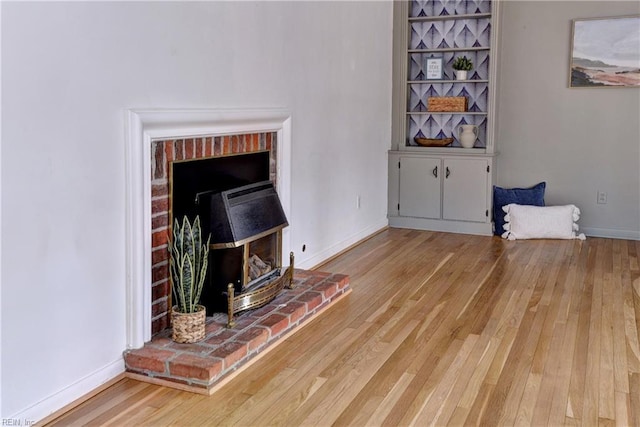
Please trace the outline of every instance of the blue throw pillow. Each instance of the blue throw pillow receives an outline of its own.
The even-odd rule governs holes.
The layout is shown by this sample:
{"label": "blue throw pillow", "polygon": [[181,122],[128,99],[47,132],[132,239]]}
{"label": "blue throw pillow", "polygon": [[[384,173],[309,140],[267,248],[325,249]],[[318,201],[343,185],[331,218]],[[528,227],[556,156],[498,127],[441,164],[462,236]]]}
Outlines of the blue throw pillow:
{"label": "blue throw pillow", "polygon": [[530,188],[513,188],[509,189],[496,186],[493,187],[493,219],[495,227],[494,230],[495,235],[501,236],[505,231],[503,227],[505,223],[504,219],[505,213],[502,209],[503,206],[513,203],[522,205],[545,206],[544,197],[546,182],[542,182]]}

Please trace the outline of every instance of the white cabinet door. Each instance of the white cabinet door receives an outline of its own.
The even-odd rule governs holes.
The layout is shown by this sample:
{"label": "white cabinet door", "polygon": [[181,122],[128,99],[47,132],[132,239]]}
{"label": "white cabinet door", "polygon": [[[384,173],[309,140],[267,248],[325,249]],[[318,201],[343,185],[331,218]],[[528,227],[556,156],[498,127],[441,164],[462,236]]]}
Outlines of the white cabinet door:
{"label": "white cabinet door", "polygon": [[399,215],[402,216],[439,219],[441,212],[441,160],[437,158],[413,157],[400,157],[399,208]]}
{"label": "white cabinet door", "polygon": [[487,192],[489,176],[489,162],[485,159],[454,159],[448,158],[444,160],[443,187],[443,219],[479,222],[488,222]]}

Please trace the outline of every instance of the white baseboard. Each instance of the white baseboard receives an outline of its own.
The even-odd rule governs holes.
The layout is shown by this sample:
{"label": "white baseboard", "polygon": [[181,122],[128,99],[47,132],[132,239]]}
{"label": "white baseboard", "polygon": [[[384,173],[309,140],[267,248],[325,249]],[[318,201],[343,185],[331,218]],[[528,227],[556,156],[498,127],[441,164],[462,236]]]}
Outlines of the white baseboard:
{"label": "white baseboard", "polygon": [[121,375],[125,370],[124,359],[121,357],[116,360],[57,392],[52,394],[44,399],[21,411],[7,418],[15,420],[23,420],[22,425],[26,425],[27,420],[30,424],[40,421],[75,401],[84,397],[105,383]]}
{"label": "white baseboard", "polygon": [[432,231],[456,233],[492,236],[492,226],[491,222],[482,223],[461,221],[441,220],[422,218],[393,216],[389,216],[389,223],[390,227]]}
{"label": "white baseboard", "polygon": [[580,227],[580,231],[584,233],[586,236],[593,237],[612,238],[617,239],[636,240],[640,240],[640,230],[632,231],[634,230],[607,229],[602,228],[584,227]]}
{"label": "white baseboard", "polygon": [[300,263],[296,262],[294,267],[304,269],[310,269],[320,264],[335,255],[356,243],[366,238],[380,230],[388,226],[388,221],[385,219],[360,231],[337,243],[323,250],[309,258],[302,261]]}

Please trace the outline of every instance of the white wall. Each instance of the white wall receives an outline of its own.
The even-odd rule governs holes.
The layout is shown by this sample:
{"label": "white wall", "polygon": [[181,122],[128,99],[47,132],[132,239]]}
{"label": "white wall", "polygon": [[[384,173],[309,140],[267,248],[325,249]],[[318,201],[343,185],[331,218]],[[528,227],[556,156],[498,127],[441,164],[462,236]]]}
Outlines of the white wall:
{"label": "white wall", "polygon": [[[503,5],[499,78],[497,150],[501,153],[497,159],[497,184],[504,186],[529,186],[541,181],[547,181],[546,204],[576,204],[582,211],[580,224],[583,231],[591,235],[640,239],[640,88],[568,88],[571,25],[572,19],[640,14],[640,3],[632,1],[617,2],[611,1],[508,1]],[[608,204],[597,204],[597,191],[607,191]]]}
{"label": "white wall", "polygon": [[[300,265],[309,267],[386,224],[386,154],[390,139],[391,82],[391,2],[244,2],[164,3],[88,2],[84,3],[2,3],[2,192],[1,392],[0,416],[38,419],[87,392],[122,370],[121,353],[125,349],[124,240],[124,109],[138,107],[285,108],[292,112],[293,144],[291,238]],[[361,209],[356,208],[356,195],[361,195]]]}

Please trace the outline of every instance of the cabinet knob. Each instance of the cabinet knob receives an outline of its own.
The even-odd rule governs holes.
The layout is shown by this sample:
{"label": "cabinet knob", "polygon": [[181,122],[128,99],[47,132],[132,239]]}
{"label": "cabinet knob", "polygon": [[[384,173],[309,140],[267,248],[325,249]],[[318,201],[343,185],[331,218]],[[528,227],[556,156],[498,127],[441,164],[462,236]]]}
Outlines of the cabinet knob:
{"label": "cabinet knob", "polygon": [[445,176],[447,179],[450,175],[450,171],[449,167],[446,167],[446,172]]}
{"label": "cabinet knob", "polygon": [[438,176],[438,166],[435,166],[432,172],[435,178],[439,177]]}

